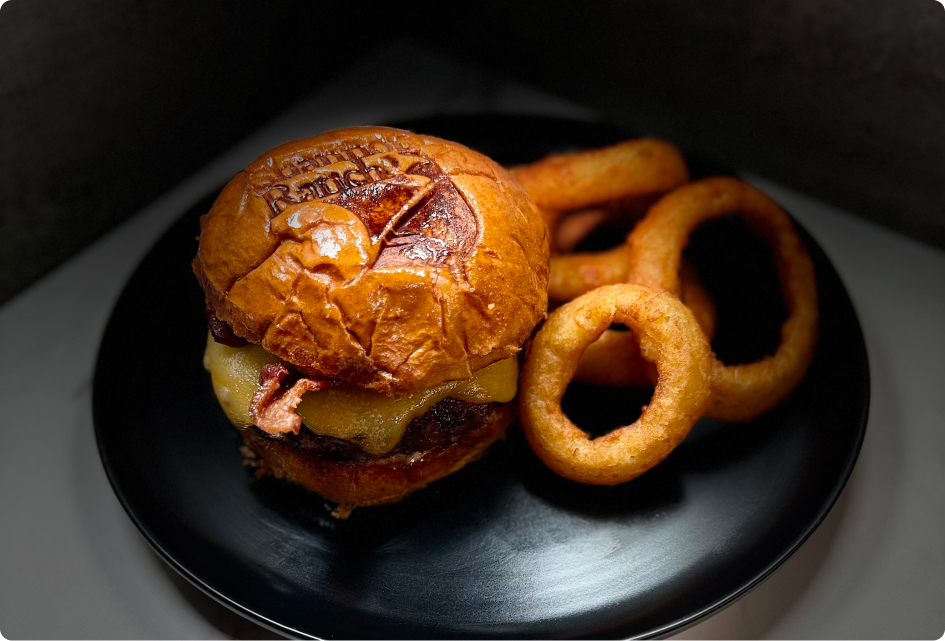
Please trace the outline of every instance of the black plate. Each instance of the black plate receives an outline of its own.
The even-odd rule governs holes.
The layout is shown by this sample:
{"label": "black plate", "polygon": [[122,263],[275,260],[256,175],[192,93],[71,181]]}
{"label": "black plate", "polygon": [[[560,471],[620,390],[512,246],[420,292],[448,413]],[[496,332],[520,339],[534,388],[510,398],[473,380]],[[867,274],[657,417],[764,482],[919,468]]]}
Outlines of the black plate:
{"label": "black plate", "polygon": [[[804,234],[817,269],[822,315],[821,340],[813,367],[787,404],[750,425],[730,425],[703,420],[666,462],[633,482],[616,488],[585,487],[556,477],[536,461],[517,429],[480,461],[397,505],[358,510],[345,522],[331,520],[322,500],[280,480],[253,481],[238,452],[239,438],[216,403],[201,359],[206,333],[201,293],[190,270],[198,217],[212,203],[212,195],[184,215],[151,250],[128,283],[112,315],[101,346],[94,384],[94,419],[102,462],[118,497],[146,538],[171,565],[208,593],[256,621],[289,635],[359,637],[523,637],[668,635],[732,603],[781,565],[825,518],[851,472],[865,432],[869,390],[867,357],[856,314],[837,274],[814,240]],[[756,357],[778,341],[778,319],[784,315],[768,250],[737,223],[719,221],[697,232],[689,254],[720,306],[720,329],[713,347],[730,359]],[[507,163],[527,161],[555,149],[601,145],[626,137],[626,132],[599,125],[533,117],[467,116],[412,122],[412,129],[461,141]],[[574,385],[565,397],[566,409],[578,423],[600,431],[633,418],[631,408],[646,402],[646,393]],[[721,170],[710,163],[693,161],[695,175]]]}

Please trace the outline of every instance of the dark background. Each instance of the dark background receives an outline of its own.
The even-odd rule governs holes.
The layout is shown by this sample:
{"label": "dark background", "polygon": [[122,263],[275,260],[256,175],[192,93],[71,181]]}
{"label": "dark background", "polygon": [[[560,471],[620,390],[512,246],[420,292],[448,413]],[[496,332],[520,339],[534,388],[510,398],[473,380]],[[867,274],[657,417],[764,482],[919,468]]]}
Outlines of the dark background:
{"label": "dark background", "polygon": [[[4,301],[298,100],[389,42],[406,39],[499,72],[597,109],[603,117],[782,183],[937,246],[945,248],[945,10],[936,0],[662,0],[658,2],[462,3],[458,14],[446,12],[447,4],[368,3],[130,2],[118,0],[10,0],[0,8],[0,302]],[[409,74],[411,60],[394,59],[377,73]]]}

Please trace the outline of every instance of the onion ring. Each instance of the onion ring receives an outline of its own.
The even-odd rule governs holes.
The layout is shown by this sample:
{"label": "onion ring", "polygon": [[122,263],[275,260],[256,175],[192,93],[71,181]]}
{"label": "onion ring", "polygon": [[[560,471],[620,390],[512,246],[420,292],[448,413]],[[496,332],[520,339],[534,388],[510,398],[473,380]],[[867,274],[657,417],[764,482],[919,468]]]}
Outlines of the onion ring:
{"label": "onion ring", "polygon": [[[557,302],[566,302],[598,287],[628,282],[630,270],[630,247],[625,243],[611,249],[599,252],[582,252],[551,257],[548,288],[549,300]],[[685,270],[680,270],[681,290],[685,292],[688,284],[693,284],[693,289],[702,287],[692,270],[689,274],[695,280],[687,283]],[[683,260],[681,264],[686,267],[687,262]],[[705,328],[705,324],[699,323]]]}
{"label": "onion ring", "polygon": [[523,186],[544,217],[552,239],[552,254],[560,253],[555,242],[559,223],[566,212],[620,200],[650,200],[688,181],[688,171],[683,158],[676,147],[660,140],[640,139],[627,141],[606,148],[550,155],[533,163],[511,168],[512,172]]}
{"label": "onion ring", "polygon": [[572,251],[577,245],[596,229],[610,220],[614,214],[605,207],[595,207],[573,211],[562,217],[558,223],[553,241],[557,250],[565,254]]}
{"label": "onion ring", "polygon": [[[645,360],[640,353],[639,342],[630,331],[606,330],[597,341],[589,345],[579,360],[574,379],[580,381],[599,385],[640,387],[656,383],[656,370],[652,363]],[[699,326],[710,342],[714,334],[717,320],[715,302],[704,288],[692,266],[684,259],[681,264],[680,273],[681,292],[680,299],[692,312]]]}
{"label": "onion ring", "polygon": [[536,162],[512,168],[513,173],[528,193],[539,209],[558,212],[572,210],[599,204],[631,196],[668,191],[688,181],[688,170],[678,149],[668,143],[653,139],[629,140],[606,148],[550,155]]}
{"label": "onion ring", "polygon": [[623,237],[645,216],[649,209],[664,193],[660,193],[631,196],[591,207],[565,212],[558,223],[555,239],[556,249],[562,253],[572,252],[582,241],[599,227],[606,224],[615,228],[623,228]]}
{"label": "onion ring", "polygon": [[548,290],[549,300],[557,302],[570,301],[592,290],[602,286],[627,282],[630,265],[629,247],[624,243],[612,249],[599,252],[584,252],[551,257]]}
{"label": "onion ring", "polygon": [[734,422],[747,422],[772,409],[786,399],[803,377],[812,359],[817,339],[819,321],[817,291],[813,264],[790,218],[774,201],[752,186],[733,178],[715,177],[688,184],[663,197],[628,236],[629,260],[628,280],[676,295],[680,290],[679,270],[682,251],[692,231],[702,223],[732,213],[738,214],[761,236],[770,242],[773,248],[780,286],[789,314],[781,328],[781,342],[775,354],[751,364],[726,366],[712,356],[712,398],[706,416]]}
{"label": "onion ring", "polygon": [[[547,466],[560,475],[579,482],[601,485],[615,485],[633,479],[662,461],[685,437],[709,404],[711,350],[691,311],[673,296],[637,285],[616,285],[601,288],[582,296],[553,312],[532,342],[522,374],[519,398],[522,427],[531,447]],[[560,401],[574,373],[581,353],[614,322],[626,324],[639,339],[642,355],[656,365],[659,378],[651,401],[636,422],[593,440],[563,414]]]}

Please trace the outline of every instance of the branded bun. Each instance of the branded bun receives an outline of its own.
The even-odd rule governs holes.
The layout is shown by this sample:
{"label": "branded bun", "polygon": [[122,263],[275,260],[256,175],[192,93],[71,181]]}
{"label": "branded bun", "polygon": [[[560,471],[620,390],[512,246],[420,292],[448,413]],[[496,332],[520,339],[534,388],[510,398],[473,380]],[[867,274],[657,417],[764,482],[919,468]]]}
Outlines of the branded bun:
{"label": "branded bun", "polygon": [[235,334],[261,346],[309,376],[336,379],[391,395],[400,395],[447,380],[468,378],[475,370],[517,352],[547,310],[548,238],[542,217],[515,178],[491,159],[456,143],[384,127],[355,127],[285,144],[253,161],[226,186],[208,214],[202,217],[199,250],[192,266],[217,317],[230,325]]}

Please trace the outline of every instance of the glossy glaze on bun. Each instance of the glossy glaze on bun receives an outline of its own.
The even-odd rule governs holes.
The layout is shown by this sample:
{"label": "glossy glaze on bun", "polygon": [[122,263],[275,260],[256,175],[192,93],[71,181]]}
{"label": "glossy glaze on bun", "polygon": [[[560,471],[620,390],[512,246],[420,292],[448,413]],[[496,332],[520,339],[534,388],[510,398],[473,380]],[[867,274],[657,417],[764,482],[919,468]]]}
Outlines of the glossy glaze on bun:
{"label": "glossy glaze on bun", "polygon": [[201,219],[200,247],[192,266],[216,315],[242,337],[296,366],[305,375],[337,379],[397,396],[447,380],[468,378],[474,370],[517,352],[546,311],[549,244],[544,220],[513,175],[490,159],[457,143],[389,128],[357,126],[282,145],[251,163],[226,186],[209,213]]}

